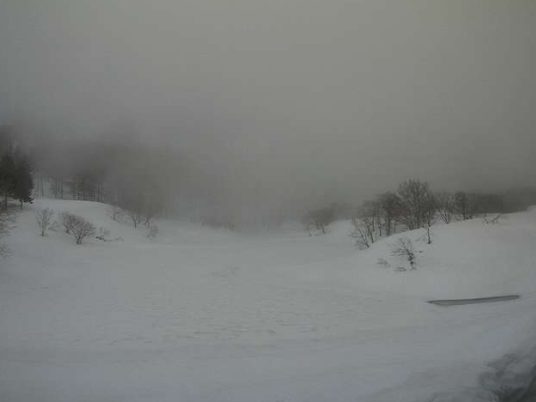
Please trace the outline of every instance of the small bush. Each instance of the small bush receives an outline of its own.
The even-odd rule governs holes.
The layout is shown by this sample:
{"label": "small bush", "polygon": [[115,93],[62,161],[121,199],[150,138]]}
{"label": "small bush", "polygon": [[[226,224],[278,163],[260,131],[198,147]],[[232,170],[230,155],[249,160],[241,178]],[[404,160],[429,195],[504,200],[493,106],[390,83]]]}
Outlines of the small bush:
{"label": "small bush", "polygon": [[72,219],[72,223],[70,231],[73,236],[75,240],[76,244],[82,244],[83,240],[95,234],[95,227],[93,224],[81,217],[73,214]]}
{"label": "small bush", "polygon": [[335,219],[335,215],[334,206],[329,206],[324,208],[316,210],[309,211],[304,219],[309,220],[310,224],[315,226],[317,230],[321,230],[324,235],[326,233],[326,229]]}
{"label": "small bush", "polygon": [[353,217],[352,220],[352,224],[355,228],[350,232],[349,236],[355,239],[355,245],[358,249],[363,250],[369,248],[377,240],[377,236],[374,225],[374,219],[367,217],[361,219]]}
{"label": "small bush", "polygon": [[101,227],[99,229],[99,233],[96,237],[96,239],[106,242],[109,241],[111,241],[111,239],[109,239],[110,234],[110,230],[109,230],[105,228]]}
{"label": "small bush", "polygon": [[36,217],[36,221],[41,233],[41,237],[46,235],[46,231],[48,230],[52,223],[52,219],[54,215],[54,211],[53,210],[49,208],[45,208],[38,211]]}
{"label": "small bush", "polygon": [[120,221],[125,214],[125,212],[121,207],[114,205],[109,205],[107,209],[108,214],[112,220],[116,221]]}
{"label": "small bush", "polygon": [[393,256],[397,256],[402,257],[407,259],[410,265],[410,269],[415,269],[416,265],[416,257],[413,245],[410,239],[406,237],[398,238],[397,244],[391,245],[391,252]]}
{"label": "small bush", "polygon": [[70,213],[66,212],[62,212],[61,215],[61,223],[65,230],[65,233],[70,234],[75,220],[76,216]]}
{"label": "small bush", "polygon": [[502,216],[502,214],[496,214],[495,216],[491,217],[490,217],[486,214],[484,214],[483,218],[483,222],[486,224],[498,224]]}

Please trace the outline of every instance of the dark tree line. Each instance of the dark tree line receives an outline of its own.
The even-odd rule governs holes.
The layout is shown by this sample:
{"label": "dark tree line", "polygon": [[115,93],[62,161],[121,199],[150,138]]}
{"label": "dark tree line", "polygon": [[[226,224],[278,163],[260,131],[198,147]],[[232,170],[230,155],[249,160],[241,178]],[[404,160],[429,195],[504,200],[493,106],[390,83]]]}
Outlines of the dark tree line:
{"label": "dark tree line", "polygon": [[519,203],[517,208],[513,208],[514,203],[510,199],[514,198],[511,193],[495,194],[470,193],[459,191],[454,193],[442,192],[433,192],[428,183],[417,180],[409,180],[400,184],[396,192],[388,192],[378,195],[375,199],[366,201],[357,209],[352,220],[355,229],[351,234],[356,240],[356,244],[362,248],[368,247],[382,236],[388,236],[400,230],[412,230],[422,228],[426,230],[428,244],[432,242],[430,228],[440,219],[447,225],[454,220],[466,220],[489,214],[498,214],[522,210],[532,203],[536,203],[536,191],[534,198],[527,196],[524,204]]}
{"label": "dark tree line", "polygon": [[[523,192],[524,198],[514,197],[511,193],[497,194],[470,193],[459,191],[454,193],[444,192],[434,192],[427,182],[416,180],[407,180],[399,185],[396,191],[389,191],[381,194],[370,200],[365,201],[350,214],[350,218],[355,228],[351,235],[355,238],[358,246],[366,248],[383,236],[389,236],[397,231],[412,230],[422,228],[426,229],[428,243],[432,242],[430,228],[439,220],[447,224],[455,220],[468,220],[480,215],[505,213],[523,209],[532,204],[536,204],[536,190],[532,198],[530,192]],[[342,214],[340,204],[333,204],[326,207],[310,211],[302,217],[302,222],[309,233],[312,228],[325,233],[327,226],[336,219],[347,218],[347,207]],[[515,204],[512,200],[522,199],[524,203]]]}
{"label": "dark tree line", "polygon": [[[0,208],[4,209],[9,198],[17,199],[22,203],[32,201],[32,195],[84,201],[102,202],[111,205],[136,226],[143,223],[148,227],[153,219],[164,212],[165,208],[171,204],[183,163],[177,158],[174,150],[166,150],[143,143],[129,132],[123,136],[111,134],[104,139],[73,139],[61,134],[49,134],[27,133],[10,126],[0,126]],[[24,148],[26,152],[20,152]]]}
{"label": "dark tree line", "polygon": [[7,138],[2,137],[3,143],[1,148],[3,153],[0,156],[0,191],[2,195],[2,210],[7,211],[9,198],[19,201],[22,210],[23,203],[30,203],[33,201],[32,194],[34,186],[33,173],[33,165],[30,157],[19,148],[8,142]]}
{"label": "dark tree line", "polygon": [[[33,167],[31,159],[27,154],[23,152],[21,147],[14,144],[9,127],[0,127],[0,239],[8,235],[11,228],[14,217],[12,213],[8,210],[8,200],[13,199],[18,200],[22,209],[23,203],[32,202],[33,180]],[[5,243],[0,243],[0,257],[5,257],[9,254],[9,250]]]}

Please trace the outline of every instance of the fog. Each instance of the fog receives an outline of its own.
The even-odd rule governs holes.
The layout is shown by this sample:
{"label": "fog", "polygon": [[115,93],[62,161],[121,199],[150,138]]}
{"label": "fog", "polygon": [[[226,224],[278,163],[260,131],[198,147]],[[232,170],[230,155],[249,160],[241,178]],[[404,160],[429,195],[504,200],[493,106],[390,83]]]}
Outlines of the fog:
{"label": "fog", "polygon": [[329,202],[353,202],[392,188],[409,177],[427,181],[436,189],[494,191],[536,183],[536,115],[533,108],[536,103],[536,2],[529,0],[452,0],[446,1],[320,0],[181,0],[0,0],[0,123],[24,126],[38,139],[51,135],[78,141],[135,141],[173,154],[184,170],[167,175],[177,189],[175,202],[232,205],[235,213],[248,215],[254,210],[279,213],[290,205],[306,208]]}

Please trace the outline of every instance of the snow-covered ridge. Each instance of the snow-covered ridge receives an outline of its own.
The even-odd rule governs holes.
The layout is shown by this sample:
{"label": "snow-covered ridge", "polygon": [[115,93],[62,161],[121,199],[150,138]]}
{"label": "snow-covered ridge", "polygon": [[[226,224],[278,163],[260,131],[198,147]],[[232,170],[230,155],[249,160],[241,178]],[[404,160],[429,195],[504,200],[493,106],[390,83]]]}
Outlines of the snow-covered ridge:
{"label": "snow-covered ridge", "polygon": [[[488,364],[510,353],[520,355],[529,350],[536,326],[536,210],[504,216],[497,225],[485,224],[479,219],[433,227],[433,244],[421,240],[423,230],[394,235],[361,252],[353,247],[350,222],[333,223],[327,235],[310,237],[301,230],[255,234],[215,230],[183,222],[159,221],[160,233],[156,239],[147,239],[144,227],[136,230],[127,222],[112,222],[104,204],[41,199],[21,213],[8,241],[13,255],[0,263],[0,400],[49,401],[289,401],[418,401],[462,399],[482,389],[482,375],[490,370]],[[93,239],[79,246],[60,229],[41,238],[35,223],[35,210],[46,207],[78,214],[123,240],[104,242]],[[519,293],[522,299],[501,303],[443,308],[424,303],[430,298],[486,297],[506,293]],[[410,238],[418,255],[416,270],[396,271],[407,262],[391,255],[392,245],[401,237]]]}

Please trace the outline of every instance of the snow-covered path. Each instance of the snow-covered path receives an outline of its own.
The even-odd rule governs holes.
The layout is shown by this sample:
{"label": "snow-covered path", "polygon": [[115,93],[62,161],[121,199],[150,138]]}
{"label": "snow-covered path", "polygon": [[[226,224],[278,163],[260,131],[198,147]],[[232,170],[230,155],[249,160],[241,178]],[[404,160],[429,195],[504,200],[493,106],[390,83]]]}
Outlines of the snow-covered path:
{"label": "snow-covered path", "polygon": [[[31,209],[21,214],[9,242],[14,255],[0,267],[0,401],[268,401],[426,401],[435,395],[437,401],[452,397],[463,398],[467,390],[478,388],[478,379],[493,359],[530,348],[536,329],[536,267],[535,259],[536,213],[512,214],[500,225],[485,225],[477,221],[437,227],[433,246],[417,243],[421,252],[418,270],[402,273],[377,266],[378,257],[390,259],[387,240],[364,252],[353,250],[346,222],[338,223],[327,236],[310,236],[291,230],[274,234],[239,235],[170,222],[161,222],[161,236],[155,241],[148,241],[141,232],[107,218],[102,204],[39,200],[34,209],[47,205],[83,214],[99,226],[105,226],[125,241],[105,243],[94,241],[77,247],[67,235],[57,231],[42,239],[37,233]],[[444,308],[424,303],[428,297],[486,296],[494,292],[522,293],[520,300],[501,303]]]}

